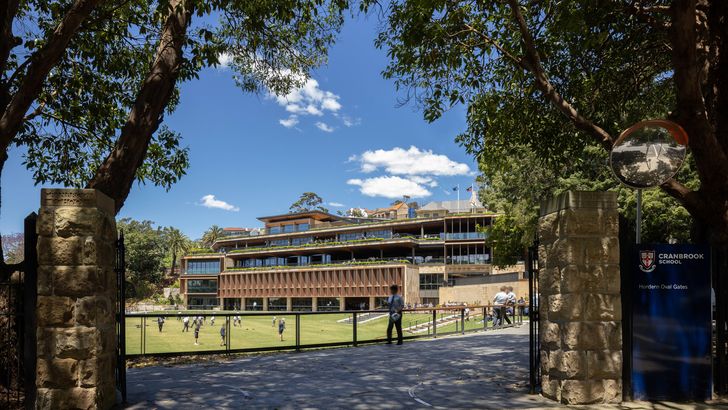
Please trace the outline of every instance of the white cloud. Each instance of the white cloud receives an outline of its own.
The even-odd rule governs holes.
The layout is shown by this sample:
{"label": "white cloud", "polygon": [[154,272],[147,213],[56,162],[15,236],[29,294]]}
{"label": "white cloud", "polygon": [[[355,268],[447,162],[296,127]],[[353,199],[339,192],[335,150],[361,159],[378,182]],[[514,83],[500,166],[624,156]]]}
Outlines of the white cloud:
{"label": "white cloud", "polygon": [[408,177],[408,179],[419,184],[428,185],[426,186],[433,187],[433,188],[438,186],[438,182],[434,180],[434,179],[430,177],[413,175],[413,176]]}
{"label": "white cloud", "polygon": [[229,68],[230,64],[232,61],[232,56],[229,52],[224,52],[219,55],[218,56],[218,60],[219,64],[216,66],[221,69],[225,69]]}
{"label": "white cloud", "polygon": [[345,205],[341,203],[337,202],[329,202],[328,205],[334,207],[344,207]]}
{"label": "white cloud", "polygon": [[356,126],[361,124],[361,118],[357,117],[353,118],[347,115],[343,115],[342,117],[342,121],[345,126],[348,127]]}
{"label": "white cloud", "polygon": [[334,128],[331,126],[325,123],[321,122],[316,122],[315,124],[317,128],[321,130],[322,131],[330,133],[334,131]]}
{"label": "white cloud", "polygon": [[414,181],[396,176],[384,176],[364,179],[349,179],[346,184],[358,186],[361,193],[367,196],[373,197],[400,198],[405,195],[415,198],[429,197],[431,193],[428,189]]}
{"label": "white cloud", "polygon": [[233,205],[221,200],[216,199],[214,195],[209,194],[202,197],[201,200],[200,205],[209,208],[213,208],[236,212],[239,211],[239,208]]}
{"label": "white cloud", "polygon": [[341,97],[331,92],[320,89],[318,81],[312,78],[308,78],[302,86],[293,90],[289,93],[285,95],[277,95],[273,96],[278,104],[283,107],[289,112],[297,114],[322,116],[325,110],[334,113],[338,112],[342,107],[338,100]]}
{"label": "white cloud", "polygon": [[430,150],[422,150],[412,145],[408,150],[398,147],[389,150],[385,150],[381,149],[372,151],[367,151],[357,158],[359,160],[362,172],[367,173],[373,172],[381,168],[390,174],[411,176],[420,175],[449,176],[462,175],[466,175],[470,173],[470,169],[467,164],[455,162],[450,159],[445,155],[435,154]]}
{"label": "white cloud", "polygon": [[296,115],[292,115],[285,119],[280,119],[279,122],[282,125],[287,128],[291,128],[298,124],[300,122],[299,121]]}

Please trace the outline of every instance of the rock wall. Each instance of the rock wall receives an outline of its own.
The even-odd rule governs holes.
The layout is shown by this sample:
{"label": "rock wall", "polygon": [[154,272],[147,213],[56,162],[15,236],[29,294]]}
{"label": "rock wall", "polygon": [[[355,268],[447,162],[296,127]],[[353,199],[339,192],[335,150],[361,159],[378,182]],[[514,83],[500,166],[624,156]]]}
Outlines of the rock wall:
{"label": "rock wall", "polygon": [[622,400],[622,350],[621,309],[618,231],[619,227],[616,194],[611,192],[567,192],[542,204],[539,222],[539,297],[542,385],[542,395],[566,404],[614,403]]}
{"label": "rock wall", "polygon": [[37,391],[36,408],[43,409],[71,408],[90,409],[113,407],[115,400],[115,385],[116,335],[114,314],[116,302],[116,277],[114,271],[116,231],[113,201],[98,191],[75,189],[43,189],[41,193],[41,206],[37,223],[38,243],[37,354]]}

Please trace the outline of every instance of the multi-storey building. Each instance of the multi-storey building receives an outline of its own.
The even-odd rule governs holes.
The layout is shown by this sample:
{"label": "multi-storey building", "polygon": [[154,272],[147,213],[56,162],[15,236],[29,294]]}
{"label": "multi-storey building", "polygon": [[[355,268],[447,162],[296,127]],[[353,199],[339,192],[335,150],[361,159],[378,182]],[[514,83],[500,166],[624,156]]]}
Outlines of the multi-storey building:
{"label": "multi-storey building", "polygon": [[491,254],[481,228],[490,224],[494,214],[469,212],[438,217],[385,220],[348,218],[317,211],[260,217],[266,227],[256,236],[223,237],[216,241],[208,253],[187,255],[183,259],[180,289],[188,308],[207,308],[220,306],[226,309],[267,310],[335,310],[373,308],[381,305],[381,299],[388,297],[390,284],[399,284],[406,303],[439,303],[439,287],[493,281],[490,262]]}

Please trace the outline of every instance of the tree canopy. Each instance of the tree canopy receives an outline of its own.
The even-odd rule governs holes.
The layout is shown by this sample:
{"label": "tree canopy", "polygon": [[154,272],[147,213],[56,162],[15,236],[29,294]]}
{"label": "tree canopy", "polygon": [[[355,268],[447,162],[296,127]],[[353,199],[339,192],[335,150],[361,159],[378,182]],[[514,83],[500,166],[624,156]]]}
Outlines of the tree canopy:
{"label": "tree canopy", "polygon": [[326,51],[338,32],[347,3],[339,0],[270,0],[253,2],[233,0],[174,0],[109,2],[97,0],[68,0],[51,2],[39,0],[9,0],[0,7],[0,171],[4,165],[10,145],[19,146],[37,183],[59,183],[68,186],[98,188],[114,199],[119,210],[123,204],[134,181],[149,182],[168,188],[183,175],[188,164],[188,149],[182,145],[180,134],[163,126],[164,116],[174,111],[179,99],[178,83],[195,79],[204,67],[220,64],[220,56],[227,56],[236,82],[243,91],[282,94],[303,83],[310,69],[326,62]]}
{"label": "tree canopy", "polygon": [[[511,179],[512,166],[525,158],[533,181],[527,181],[528,191],[521,193],[522,207],[533,206],[532,194],[547,185],[549,194],[566,187],[597,184],[606,189],[619,189],[623,208],[632,196],[612,183],[606,185],[609,174],[603,157],[594,163],[591,146],[609,152],[620,131],[640,120],[651,118],[670,118],[687,130],[692,163],[677,177],[662,185],[662,191],[646,194],[646,211],[662,209],[660,222],[676,222],[666,235],[676,237],[684,227],[678,221],[688,212],[702,229],[695,229],[695,239],[728,244],[728,169],[726,159],[728,151],[728,60],[724,48],[728,7],[725,2],[688,0],[632,2],[612,0],[579,0],[564,2],[506,0],[497,2],[390,0],[384,5],[386,20],[376,42],[391,58],[383,76],[394,80],[406,101],[414,101],[423,111],[425,119],[434,121],[455,104],[467,105],[467,129],[455,139],[477,158],[486,182]],[[507,198],[511,187],[500,183],[500,188]],[[582,170],[594,166],[593,172],[586,174]],[[665,193],[678,201],[667,200]]]}
{"label": "tree canopy", "polygon": [[323,206],[323,200],[320,196],[313,192],[304,192],[297,201],[292,204],[289,209],[291,213],[306,212],[315,210],[328,213],[330,211]]}

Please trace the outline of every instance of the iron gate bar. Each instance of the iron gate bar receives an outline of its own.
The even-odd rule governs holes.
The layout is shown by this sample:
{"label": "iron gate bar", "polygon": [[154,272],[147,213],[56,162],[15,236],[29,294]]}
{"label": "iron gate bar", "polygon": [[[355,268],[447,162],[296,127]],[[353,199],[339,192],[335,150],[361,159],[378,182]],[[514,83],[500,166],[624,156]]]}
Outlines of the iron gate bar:
{"label": "iron gate bar", "polygon": [[35,312],[37,299],[37,271],[38,267],[37,248],[37,240],[38,236],[36,231],[37,215],[34,211],[24,219],[24,246],[23,303],[24,340],[23,359],[25,394],[25,408],[30,409],[35,406],[37,349],[36,348],[36,331],[37,325]]}
{"label": "iron gate bar", "polygon": [[116,314],[117,330],[117,352],[116,385],[120,392],[123,404],[127,402],[126,367],[126,339],[125,306],[126,290],[125,281],[125,252],[124,235],[122,230],[116,242],[116,251],[115,270],[117,281],[117,310]]}
{"label": "iron gate bar", "polygon": [[539,278],[538,255],[538,240],[536,240],[531,247],[528,248],[526,266],[528,270],[529,282],[529,371],[529,390],[530,394],[537,394],[541,385],[540,345],[539,289],[538,282]]}
{"label": "iron gate bar", "polygon": [[728,251],[725,249],[713,249],[712,272],[712,283],[715,294],[715,333],[714,337],[715,345],[714,370],[714,392],[722,396],[728,394],[728,281],[726,277],[728,274]]}

